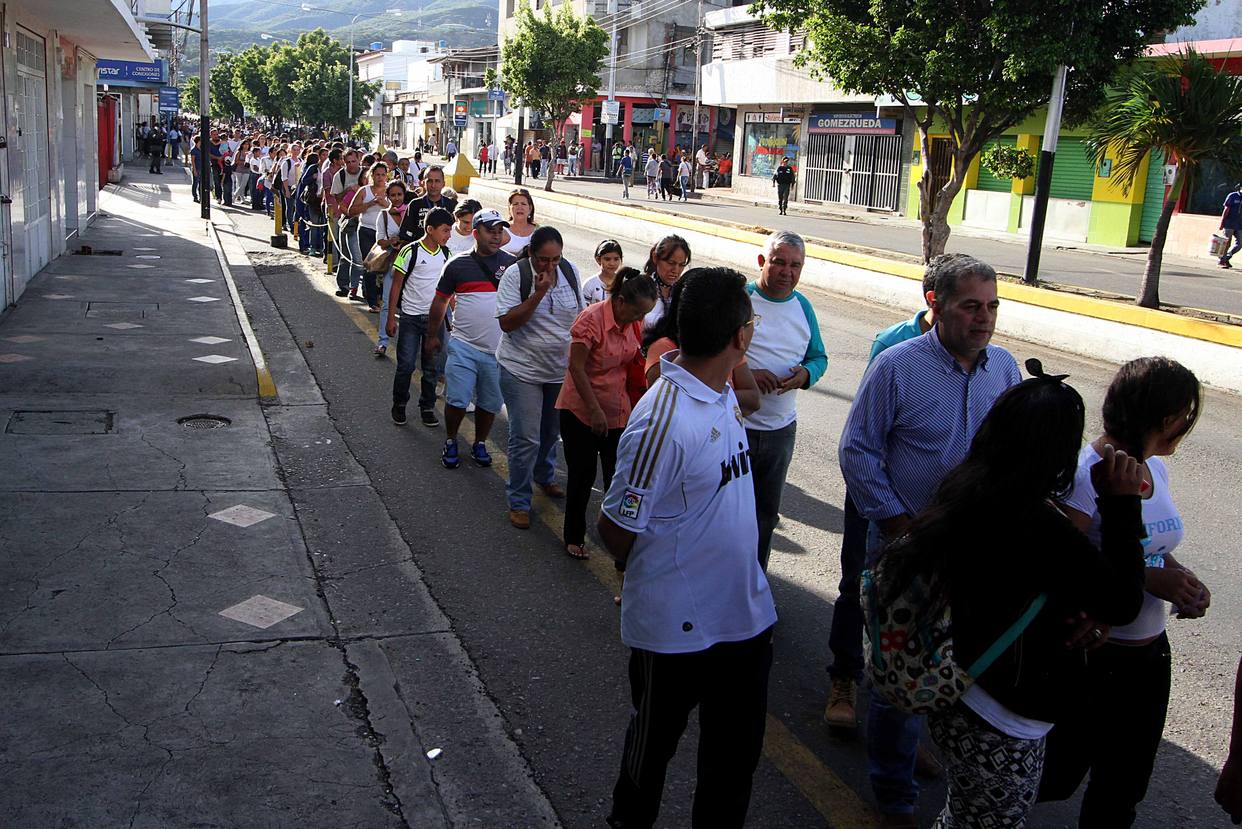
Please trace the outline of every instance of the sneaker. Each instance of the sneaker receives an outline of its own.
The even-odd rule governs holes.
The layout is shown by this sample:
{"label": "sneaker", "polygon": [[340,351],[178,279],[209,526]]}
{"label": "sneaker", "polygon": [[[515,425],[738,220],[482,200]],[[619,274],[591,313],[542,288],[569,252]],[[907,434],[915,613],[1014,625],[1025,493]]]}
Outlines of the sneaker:
{"label": "sneaker", "polygon": [[488,467],[492,465],[492,459],[483,442],[477,442],[472,445],[471,454],[472,460],[478,465],[482,467]]}
{"label": "sneaker", "polygon": [[347,290],[338,290],[335,292],[335,296],[345,298],[343,297],[348,297],[349,293]]}
{"label": "sneaker", "polygon": [[438,427],[440,425],[440,421],[438,418],[434,409],[420,409],[420,415],[422,424],[430,428]]}
{"label": "sneaker", "polygon": [[832,684],[829,699],[824,714],[824,720],[829,727],[852,730],[857,728],[856,699],[856,689],[854,680],[847,678],[834,678]]}
{"label": "sneaker", "polygon": [[1220,267],[1224,269],[1232,269],[1232,264],[1228,261],[1223,260],[1219,262]]}
{"label": "sneaker", "polygon": [[406,407],[403,405],[394,404],[391,411],[391,414],[393,422],[398,425],[405,425],[407,422],[406,411]]}
{"label": "sneaker", "polygon": [[458,468],[460,464],[458,446],[456,440],[447,440],[442,450],[441,463],[447,469],[454,469]]}
{"label": "sneaker", "polygon": [[512,526],[519,529],[529,529],[531,525],[529,510],[520,510],[510,509],[508,512],[508,517]]}

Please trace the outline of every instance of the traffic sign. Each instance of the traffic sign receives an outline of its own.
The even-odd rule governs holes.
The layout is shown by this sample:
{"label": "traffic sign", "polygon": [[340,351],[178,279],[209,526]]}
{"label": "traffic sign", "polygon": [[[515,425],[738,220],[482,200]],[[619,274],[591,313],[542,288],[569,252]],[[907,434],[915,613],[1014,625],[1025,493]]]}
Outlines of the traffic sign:
{"label": "traffic sign", "polygon": [[620,102],[615,100],[606,100],[602,102],[601,117],[601,123],[615,125],[619,123],[619,114]]}
{"label": "traffic sign", "polygon": [[490,101],[506,101],[506,93],[501,89],[489,89],[487,93],[487,99]]}

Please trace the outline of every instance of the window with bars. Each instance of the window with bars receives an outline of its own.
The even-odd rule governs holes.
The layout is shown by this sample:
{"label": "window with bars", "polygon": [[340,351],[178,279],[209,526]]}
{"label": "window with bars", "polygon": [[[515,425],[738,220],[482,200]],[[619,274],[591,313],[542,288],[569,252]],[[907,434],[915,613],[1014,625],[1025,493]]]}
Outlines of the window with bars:
{"label": "window with bars", "polygon": [[17,33],[17,59],[19,66],[35,72],[44,73],[46,69],[44,43],[43,39],[36,36],[29,35],[19,29]]}

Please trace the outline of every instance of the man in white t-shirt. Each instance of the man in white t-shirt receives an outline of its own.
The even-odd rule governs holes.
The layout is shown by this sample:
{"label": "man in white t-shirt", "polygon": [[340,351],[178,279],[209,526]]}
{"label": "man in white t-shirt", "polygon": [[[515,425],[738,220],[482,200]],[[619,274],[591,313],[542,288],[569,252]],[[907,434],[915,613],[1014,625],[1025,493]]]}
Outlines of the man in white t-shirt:
{"label": "man in white t-shirt", "polygon": [[759,527],[758,560],[766,572],[773,532],[778,520],[782,493],[796,440],[796,392],[816,384],[827,368],[827,358],[813,307],[807,298],[796,290],[805,258],[805,243],[798,234],[779,230],[770,236],[763,252],[757,257],[761,276],[747,287],[756,313],[761,319],[746,355],[762,396],[761,407],[746,419],[755,485],[757,518]]}
{"label": "man in white t-shirt", "polygon": [[700,737],[693,820],[695,827],[742,827],[749,804],[752,777],[763,746],[775,608],[768,583],[754,554],[757,539],[750,458],[740,409],[728,379],[750,344],[755,322],[742,275],[725,268],[696,269],[685,276],[678,317],[681,350],[662,357],[660,378],[639,401],[620,440],[616,471],[604,501],[598,528],[607,550],[626,567],[621,624],[622,641],[631,648],[629,674],[633,707],[608,823],[614,827],[650,827],[656,822],[666,771],[692,708],[699,707]]}
{"label": "man in white t-shirt", "polygon": [[301,156],[302,150],[302,145],[296,141],[290,146],[289,155],[281,161],[281,179],[282,195],[284,202],[284,217],[287,228],[292,231],[295,220],[298,216],[299,208],[294,199],[298,181],[300,180],[303,163]]}

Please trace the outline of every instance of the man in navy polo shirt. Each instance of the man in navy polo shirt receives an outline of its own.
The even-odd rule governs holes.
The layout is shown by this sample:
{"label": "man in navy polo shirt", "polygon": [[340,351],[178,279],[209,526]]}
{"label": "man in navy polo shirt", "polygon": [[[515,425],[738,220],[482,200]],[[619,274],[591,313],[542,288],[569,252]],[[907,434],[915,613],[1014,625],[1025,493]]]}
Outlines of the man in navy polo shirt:
{"label": "man in navy polo shirt", "polygon": [[1239,183],[1232,192],[1227,195],[1224,201],[1220,228],[1225,239],[1232,239],[1233,243],[1231,248],[1219,258],[1219,265],[1223,268],[1228,269],[1232,268],[1230,260],[1242,247],[1242,183]]}
{"label": "man in navy polo shirt", "polygon": [[691,820],[694,829],[741,829],[748,809],[752,777],[762,750],[775,609],[768,583],[756,555],[758,532],[746,429],[728,378],[750,344],[755,322],[743,275],[725,268],[697,269],[685,274],[678,315],[681,348],[662,357],[660,377],[639,401],[620,440],[616,470],[597,527],[609,552],[626,566],[620,635],[631,650],[629,673],[633,709],[608,822],[615,829],[649,829],[657,818],[667,768],[693,708],[699,708],[700,733],[697,782]]}

